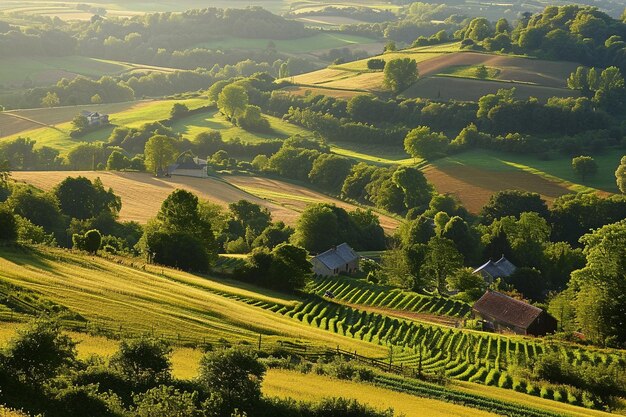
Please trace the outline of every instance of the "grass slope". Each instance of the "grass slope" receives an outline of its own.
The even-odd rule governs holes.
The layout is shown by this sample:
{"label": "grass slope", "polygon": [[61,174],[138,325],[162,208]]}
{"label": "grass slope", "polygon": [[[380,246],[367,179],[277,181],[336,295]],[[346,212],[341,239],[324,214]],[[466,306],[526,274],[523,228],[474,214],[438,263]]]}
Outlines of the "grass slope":
{"label": "grass slope", "polygon": [[408,394],[401,393],[364,383],[340,380],[311,373],[303,374],[299,372],[275,369],[270,369],[267,374],[263,383],[262,390],[265,395],[307,401],[318,401],[326,397],[342,397],[356,400],[380,410],[391,408],[398,414],[402,414],[408,417],[419,417],[423,416],[436,417],[478,417],[495,416],[495,414],[427,398],[421,398]]}
{"label": "grass slope", "polygon": [[214,340],[221,337],[231,340],[257,341],[259,333],[264,334],[264,343],[275,343],[281,339],[334,347],[338,345],[348,349],[383,358],[387,352],[384,347],[357,341],[311,327],[267,310],[236,300],[233,296],[251,299],[266,307],[270,305],[290,305],[296,302],[294,298],[240,283],[197,276],[171,269],[151,266],[140,267],[140,261],[135,261],[135,267],[115,260],[87,256],[74,252],[51,248],[20,249],[0,248],[0,280],[34,291],[100,325],[135,332],[152,332],[172,337]]}

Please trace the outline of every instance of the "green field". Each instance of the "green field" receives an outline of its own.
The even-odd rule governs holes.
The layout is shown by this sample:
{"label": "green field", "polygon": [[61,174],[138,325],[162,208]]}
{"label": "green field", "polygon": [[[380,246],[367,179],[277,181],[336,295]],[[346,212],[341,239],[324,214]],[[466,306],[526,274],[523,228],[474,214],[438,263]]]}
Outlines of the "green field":
{"label": "green field", "polygon": [[[446,76],[464,78],[477,79],[481,79],[477,75],[477,70],[480,66],[454,66],[446,69],[437,75],[440,76]],[[487,71],[487,77],[482,79],[490,80],[497,80],[499,75],[502,71],[498,68],[492,67],[486,67]]]}
{"label": "green field", "polygon": [[311,52],[354,45],[373,43],[377,41],[370,38],[359,36],[336,33],[322,33],[313,36],[286,40],[256,39],[227,37],[227,38],[205,42],[196,45],[196,47],[202,47],[212,49],[232,49],[263,50],[267,48],[269,43],[273,42],[277,51],[285,53],[296,54],[303,54]]}
{"label": "green field", "polygon": [[253,142],[265,139],[274,139],[278,138],[283,139],[297,134],[306,135],[311,135],[306,129],[299,127],[272,116],[264,115],[270,122],[273,133],[266,134],[251,132],[245,130],[228,122],[219,111],[216,110],[211,112],[194,115],[187,117],[176,122],[172,126],[173,130],[180,133],[187,138],[193,138],[199,133],[208,130],[219,130],[225,140],[230,140],[238,138],[246,142]]}
{"label": "green field", "polygon": [[624,149],[612,149],[596,155],[592,155],[598,164],[598,173],[583,183],[580,178],[575,175],[571,167],[571,158],[563,156],[553,160],[541,160],[532,155],[523,155],[482,150],[470,151],[448,157],[433,163],[436,167],[441,168],[460,165],[485,169],[490,171],[505,172],[523,171],[555,182],[566,182],[567,187],[573,191],[590,191],[599,190],[613,193],[618,192],[616,185],[614,173],[622,156],[626,154]]}

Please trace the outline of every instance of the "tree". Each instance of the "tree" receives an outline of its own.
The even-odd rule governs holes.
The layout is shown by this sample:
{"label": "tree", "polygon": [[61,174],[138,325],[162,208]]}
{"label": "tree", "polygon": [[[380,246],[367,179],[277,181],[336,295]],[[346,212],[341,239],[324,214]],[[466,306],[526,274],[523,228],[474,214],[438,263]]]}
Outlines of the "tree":
{"label": "tree", "polygon": [[446,278],[447,286],[449,290],[455,290],[461,293],[456,296],[469,302],[473,302],[479,299],[484,293],[486,285],[482,275],[473,273],[473,268],[460,268]]}
{"label": "tree", "polygon": [[626,335],[622,329],[626,320],[626,219],[616,223],[610,224],[585,235],[581,239],[586,257],[586,264],[584,268],[573,272],[570,287],[576,291],[576,298],[574,302],[577,321],[588,338],[597,343],[620,347],[626,347]]}
{"label": "tree", "polygon": [[308,175],[309,179],[311,183],[334,192],[340,191],[344,181],[349,174],[353,164],[351,160],[334,154],[321,154],[314,162],[311,170]]}
{"label": "tree", "polygon": [[101,245],[102,239],[101,233],[97,230],[90,230],[85,233],[84,238],[84,248],[88,253],[92,254],[96,254],[99,249]]}
{"label": "tree", "polygon": [[91,97],[90,102],[93,104],[101,104],[103,101],[102,97],[98,94],[96,94]]}
{"label": "tree", "polygon": [[483,224],[490,224],[495,220],[507,216],[514,216],[518,217],[522,212],[535,212],[545,218],[549,217],[548,209],[546,204],[539,194],[535,193],[526,192],[518,190],[505,190],[492,194],[487,204],[481,209],[481,218]]}
{"label": "tree", "polygon": [[156,175],[166,171],[168,165],[175,161],[176,151],[172,139],[163,135],[154,135],[146,143],[144,151],[146,168]]}
{"label": "tree", "polygon": [[384,86],[396,94],[404,90],[417,81],[419,75],[416,61],[409,58],[403,58],[401,59],[393,59],[387,62],[384,69],[384,78],[383,82]]}
{"label": "tree", "polygon": [[511,27],[508,21],[504,18],[500,18],[497,22],[495,27],[496,33],[510,33],[511,31]]}
{"label": "tree", "polygon": [[339,238],[336,233],[338,229],[338,220],[336,215],[330,207],[322,204],[317,204],[308,206],[299,217],[292,240],[297,245],[303,247],[310,251],[319,253],[341,243]]}
{"label": "tree", "polygon": [[165,341],[143,337],[138,339],[122,340],[118,350],[112,357],[110,361],[111,365],[118,370],[131,382],[141,387],[148,387],[169,381],[171,377],[171,362],[170,357],[172,350],[170,346]]}
{"label": "tree", "polygon": [[454,243],[458,251],[463,255],[466,264],[470,264],[475,259],[478,247],[478,243],[469,226],[460,216],[453,216],[447,223],[442,231],[441,236],[442,237],[449,239]]}
{"label": "tree", "polygon": [[487,79],[489,76],[489,72],[486,66],[485,65],[481,65],[477,67],[475,71],[475,76],[480,79]]}
{"label": "tree", "polygon": [[392,179],[394,184],[404,191],[404,204],[407,209],[426,207],[432,197],[433,189],[432,185],[427,180],[423,173],[415,167],[399,167],[393,174]]}
{"label": "tree", "polygon": [[217,415],[230,415],[236,407],[241,412],[248,413],[253,412],[261,397],[261,384],[266,371],[265,367],[256,357],[252,351],[241,348],[231,348],[226,350],[220,350],[209,352],[201,359],[198,382],[211,394],[209,401],[218,412]]}
{"label": "tree", "polygon": [[455,271],[463,266],[463,257],[456,249],[453,242],[448,239],[439,237],[432,237],[428,243],[428,251],[421,269],[421,274],[431,276],[437,290],[441,293],[445,293],[446,280],[448,276],[452,275]]}
{"label": "tree", "polygon": [[36,319],[25,328],[17,331],[17,336],[8,343],[7,358],[9,368],[20,378],[31,384],[41,384],[57,375],[60,369],[73,363],[76,358],[76,343],[72,341],[70,337],[61,333],[60,325],[56,322],[43,319]]}
{"label": "tree", "polygon": [[254,203],[252,203],[246,200],[240,200],[237,202],[228,204],[229,209],[232,214],[234,220],[238,222],[241,229],[244,230],[249,227],[254,233],[256,237],[271,224],[271,214],[267,208]]}
{"label": "tree", "polygon": [[198,198],[187,190],[176,189],[163,202],[157,216],[147,224],[141,242],[148,261],[176,267],[187,270],[206,272],[217,256],[217,247],[210,221],[202,217],[200,213]]}
{"label": "tree", "polygon": [[243,112],[248,104],[248,95],[245,89],[242,86],[231,84],[223,88],[218,97],[217,105],[221,112],[225,115],[228,120],[234,121],[238,114]]}
{"label": "tree", "polygon": [[121,199],[113,193],[113,189],[105,190],[101,181],[98,177],[92,183],[87,177],[68,177],[60,183],[53,189],[53,193],[58,201],[62,213],[72,218],[83,220],[93,218],[104,212],[109,212],[110,214],[117,215],[121,208]]}
{"label": "tree", "polygon": [[73,128],[79,131],[83,131],[85,129],[89,127],[89,121],[86,116],[80,114],[76,116],[75,116],[73,120],[72,121]]}
{"label": "tree", "polygon": [[395,42],[393,41],[388,41],[384,48],[384,52],[392,52],[397,50],[397,47]]}
{"label": "tree", "polygon": [[469,24],[465,33],[465,38],[471,39],[475,41],[482,41],[494,34],[494,31],[489,21],[485,18],[474,18]]}
{"label": "tree", "polygon": [[515,272],[506,278],[506,282],[510,284],[526,298],[535,301],[542,301],[545,297],[547,289],[547,283],[539,270],[533,268],[523,267],[515,269]]}
{"label": "tree", "polygon": [[626,155],[621,158],[620,164],[615,172],[617,186],[620,191],[625,194],[626,194]]}
{"label": "tree", "polygon": [[575,174],[581,177],[582,181],[585,182],[586,178],[593,175],[597,173],[598,168],[597,164],[593,158],[589,156],[579,156],[572,159],[572,168]]}
{"label": "tree", "polygon": [[58,93],[48,92],[44,98],[41,101],[42,106],[47,107],[55,107],[60,105],[60,100],[57,94]]}
{"label": "tree", "polygon": [[379,59],[373,58],[375,59],[370,59],[367,61],[367,65],[368,69],[373,70],[384,70],[384,69],[386,65],[386,61],[383,59]]}
{"label": "tree", "polygon": [[5,204],[0,204],[0,241],[13,241],[17,239],[17,225],[15,217],[9,208]]}
{"label": "tree", "polygon": [[194,416],[199,415],[196,407],[197,397],[197,392],[192,392],[181,391],[171,386],[163,385],[150,389],[144,393],[136,394],[133,398],[136,408],[133,410],[136,417],[171,417]]}
{"label": "tree", "polygon": [[170,118],[171,120],[175,120],[186,116],[189,114],[189,108],[183,103],[174,103],[171,109],[170,114]]}
{"label": "tree", "polygon": [[448,138],[442,133],[432,132],[429,126],[419,126],[408,133],[404,141],[404,147],[406,152],[414,158],[421,157],[427,159],[433,159],[445,155],[449,142]]}
{"label": "tree", "polygon": [[107,161],[107,165],[106,170],[120,171],[129,168],[132,162],[124,155],[119,151],[115,149],[110,155]]}

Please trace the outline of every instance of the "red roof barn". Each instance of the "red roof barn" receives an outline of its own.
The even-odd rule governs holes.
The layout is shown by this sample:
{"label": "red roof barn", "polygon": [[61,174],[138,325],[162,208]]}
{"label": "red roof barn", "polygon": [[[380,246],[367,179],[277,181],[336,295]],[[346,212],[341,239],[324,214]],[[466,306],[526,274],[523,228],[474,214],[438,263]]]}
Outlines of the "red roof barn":
{"label": "red roof barn", "polygon": [[543,336],[549,333],[554,333],[557,329],[557,320],[542,309],[495,291],[488,290],[473,306],[474,315],[483,319],[491,323],[496,331],[511,331],[518,334],[527,335]]}

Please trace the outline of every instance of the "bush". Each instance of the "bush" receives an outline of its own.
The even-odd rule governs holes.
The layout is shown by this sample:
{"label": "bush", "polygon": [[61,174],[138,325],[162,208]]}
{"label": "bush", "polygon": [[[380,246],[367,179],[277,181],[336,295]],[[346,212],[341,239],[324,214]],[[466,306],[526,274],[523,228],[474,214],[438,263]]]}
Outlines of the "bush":
{"label": "bush", "polygon": [[115,416],[115,414],[109,410],[109,408],[103,397],[97,393],[96,386],[92,385],[88,386],[73,386],[60,390],[56,395],[55,413],[60,413],[69,416],[79,416],[102,417]]}

